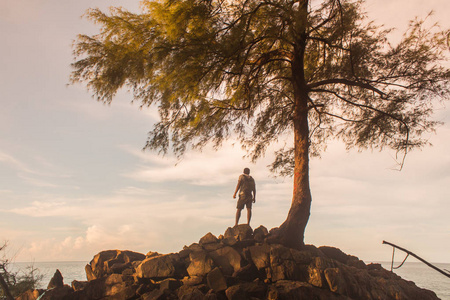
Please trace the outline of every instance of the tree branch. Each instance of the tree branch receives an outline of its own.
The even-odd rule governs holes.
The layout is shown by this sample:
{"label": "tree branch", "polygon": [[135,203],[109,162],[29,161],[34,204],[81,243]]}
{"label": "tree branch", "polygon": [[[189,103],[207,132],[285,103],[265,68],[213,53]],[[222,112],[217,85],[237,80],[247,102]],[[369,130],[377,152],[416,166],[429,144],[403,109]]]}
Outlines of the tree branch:
{"label": "tree branch", "polygon": [[346,79],[342,79],[336,78],[338,79],[330,79],[319,81],[320,82],[311,83],[307,85],[308,87],[311,91],[315,88],[331,84],[343,84],[349,86],[354,86],[359,87],[370,90],[378,94],[384,99],[386,95],[385,93],[371,85],[367,83],[361,82]]}

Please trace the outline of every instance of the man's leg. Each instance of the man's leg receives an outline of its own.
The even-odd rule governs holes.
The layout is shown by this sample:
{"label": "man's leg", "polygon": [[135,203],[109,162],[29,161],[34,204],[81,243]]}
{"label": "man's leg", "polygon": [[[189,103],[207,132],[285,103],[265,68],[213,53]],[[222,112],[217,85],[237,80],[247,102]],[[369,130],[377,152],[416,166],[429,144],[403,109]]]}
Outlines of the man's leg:
{"label": "man's leg", "polygon": [[247,210],[247,225],[250,225],[250,222],[252,214],[251,208],[248,207]]}
{"label": "man's leg", "polygon": [[236,213],[236,217],[235,226],[237,226],[241,215],[241,209],[237,209]]}

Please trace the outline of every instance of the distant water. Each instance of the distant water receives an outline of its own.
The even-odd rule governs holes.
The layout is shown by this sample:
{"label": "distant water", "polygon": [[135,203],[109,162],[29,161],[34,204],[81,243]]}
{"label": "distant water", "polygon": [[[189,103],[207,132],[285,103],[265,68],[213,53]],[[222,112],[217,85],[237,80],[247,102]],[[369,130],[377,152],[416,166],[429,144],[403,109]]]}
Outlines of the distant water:
{"label": "distant water", "polygon": [[[419,287],[434,291],[441,300],[450,300],[450,278],[449,278],[420,262],[407,262],[399,269],[393,271],[406,280],[413,281]],[[64,283],[71,285],[72,280],[85,281],[86,277],[84,267],[89,262],[37,262],[33,264],[44,277],[39,287],[45,289],[56,270],[59,269],[64,278]],[[13,267],[24,271],[30,263],[15,263]],[[442,264],[436,263],[434,265],[441,269],[450,270],[450,264]],[[390,270],[390,262],[381,262],[382,266],[386,269]]]}
{"label": "distant water", "polygon": [[43,278],[38,287],[45,289],[53,276],[57,269],[59,269],[63,277],[64,283],[70,285],[73,280],[82,281],[86,281],[85,267],[88,262],[71,261],[69,262],[36,262],[32,263],[18,262],[14,263],[13,270],[17,270],[21,272],[26,272],[27,266],[33,265],[37,269],[40,275],[43,275]]}
{"label": "distant water", "polygon": [[[430,290],[435,292],[438,297],[443,300],[450,300],[450,278],[429,267],[421,262],[406,262],[403,266],[398,269],[394,269],[394,273],[406,280],[412,281],[419,287]],[[442,270],[450,270],[450,264],[436,263],[432,264]],[[381,264],[385,269],[390,270],[391,262],[382,262]],[[398,263],[394,263],[394,268],[400,264]]]}

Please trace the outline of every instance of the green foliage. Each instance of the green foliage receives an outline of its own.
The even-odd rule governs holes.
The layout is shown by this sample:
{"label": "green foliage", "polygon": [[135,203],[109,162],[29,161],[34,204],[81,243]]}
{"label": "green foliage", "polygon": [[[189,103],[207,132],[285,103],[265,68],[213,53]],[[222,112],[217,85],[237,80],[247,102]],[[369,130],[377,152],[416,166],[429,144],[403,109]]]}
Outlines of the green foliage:
{"label": "green foliage", "polygon": [[[136,15],[121,8],[111,8],[109,15],[97,9],[89,9],[86,16],[100,25],[101,32],[95,36],[80,35],[75,44],[72,82],[85,82],[99,101],[110,102],[118,90],[125,87],[132,91],[135,99],[143,106],[157,105],[161,119],[149,134],[146,148],[182,155],[189,148],[200,149],[210,142],[217,148],[228,138],[236,136],[254,161],[264,154],[269,144],[292,132],[295,112],[301,108],[301,100],[307,102],[307,115],[310,128],[310,151],[312,155],[320,154],[329,138],[338,138],[344,141],[348,148],[391,148],[406,155],[407,151],[427,144],[421,134],[433,130],[437,123],[430,119],[433,108],[433,98],[448,99],[450,73],[444,63],[448,57],[448,30],[440,30],[437,25],[426,28],[421,20],[412,21],[408,30],[396,46],[388,42],[389,31],[367,21],[362,9],[362,1],[340,0],[307,1],[275,0],[175,0],[153,1],[146,0],[142,2],[143,12]],[[293,149],[281,149],[271,169],[285,175],[293,173]]]}
{"label": "green foliage", "polygon": [[[10,269],[11,259],[6,257],[5,250],[7,246],[7,243],[4,243],[4,245],[0,247],[0,274],[5,281],[12,296],[16,297],[30,289],[36,289],[39,283],[43,277],[35,267],[31,265],[27,267],[26,271],[11,271]],[[0,298],[7,295],[0,285]]]}

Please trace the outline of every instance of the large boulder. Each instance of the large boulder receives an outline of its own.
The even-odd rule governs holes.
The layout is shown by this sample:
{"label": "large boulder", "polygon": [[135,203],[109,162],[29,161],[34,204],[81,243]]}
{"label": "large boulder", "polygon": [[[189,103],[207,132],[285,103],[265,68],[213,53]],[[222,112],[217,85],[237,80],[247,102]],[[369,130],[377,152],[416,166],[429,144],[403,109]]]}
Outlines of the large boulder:
{"label": "large boulder", "polygon": [[207,276],[207,284],[209,288],[216,292],[218,292],[226,290],[228,286],[227,285],[226,280],[221,271],[219,268],[214,268]]}
{"label": "large boulder", "polygon": [[239,252],[230,246],[225,247],[209,253],[209,254],[213,261],[215,265],[220,267],[225,275],[231,276],[234,272],[240,269],[243,265],[243,259]]}
{"label": "large boulder", "polygon": [[204,276],[208,273],[213,269],[214,264],[213,260],[209,257],[205,251],[197,251],[195,252],[190,252],[189,257],[190,263],[187,269],[189,276]]}
{"label": "large boulder", "polygon": [[366,267],[365,263],[354,256],[346,254],[338,248],[326,246],[322,246],[318,249],[328,257],[347,265],[352,266],[359,268],[365,269]]}
{"label": "large boulder", "polygon": [[136,270],[137,277],[144,278],[148,278],[155,279],[177,277],[183,278],[186,272],[183,268],[184,264],[181,260],[178,254],[170,254],[166,255],[163,255],[147,258],[140,263]]}
{"label": "large boulder", "polygon": [[253,231],[252,229],[249,225],[243,224],[232,227],[233,228],[229,227],[226,231],[224,235],[224,239],[230,238],[234,238],[238,241],[250,240],[253,239]]}
{"label": "large boulder", "polygon": [[83,286],[78,289],[71,294],[67,296],[63,299],[102,299],[106,297],[112,300],[128,299],[134,297],[138,288],[138,286],[135,282],[132,276],[128,276],[117,274],[111,274],[111,275],[97,279],[86,282]]}
{"label": "large boulder", "polygon": [[258,245],[249,247],[250,256],[253,263],[256,267],[259,270],[267,268],[270,266],[270,251],[271,247],[267,244],[262,244],[264,245]]}
{"label": "large boulder", "polygon": [[262,243],[268,235],[268,231],[267,228],[261,225],[253,231],[253,236],[255,240],[256,241]]}
{"label": "large boulder", "polygon": [[219,241],[216,236],[215,236],[210,232],[208,233],[200,239],[199,244],[202,246],[213,243],[218,243]]}
{"label": "large boulder", "polygon": [[120,266],[121,272],[128,268],[132,268],[133,262],[145,260],[146,256],[143,254],[126,250],[125,251],[117,250],[106,250],[108,251],[103,251],[94,256],[89,265],[85,266],[86,275],[88,280],[93,280],[113,273],[117,273],[117,266]]}
{"label": "large boulder", "polygon": [[57,269],[50,281],[47,287],[47,289],[51,289],[59,287],[63,287],[64,286],[63,277],[60,271]]}

